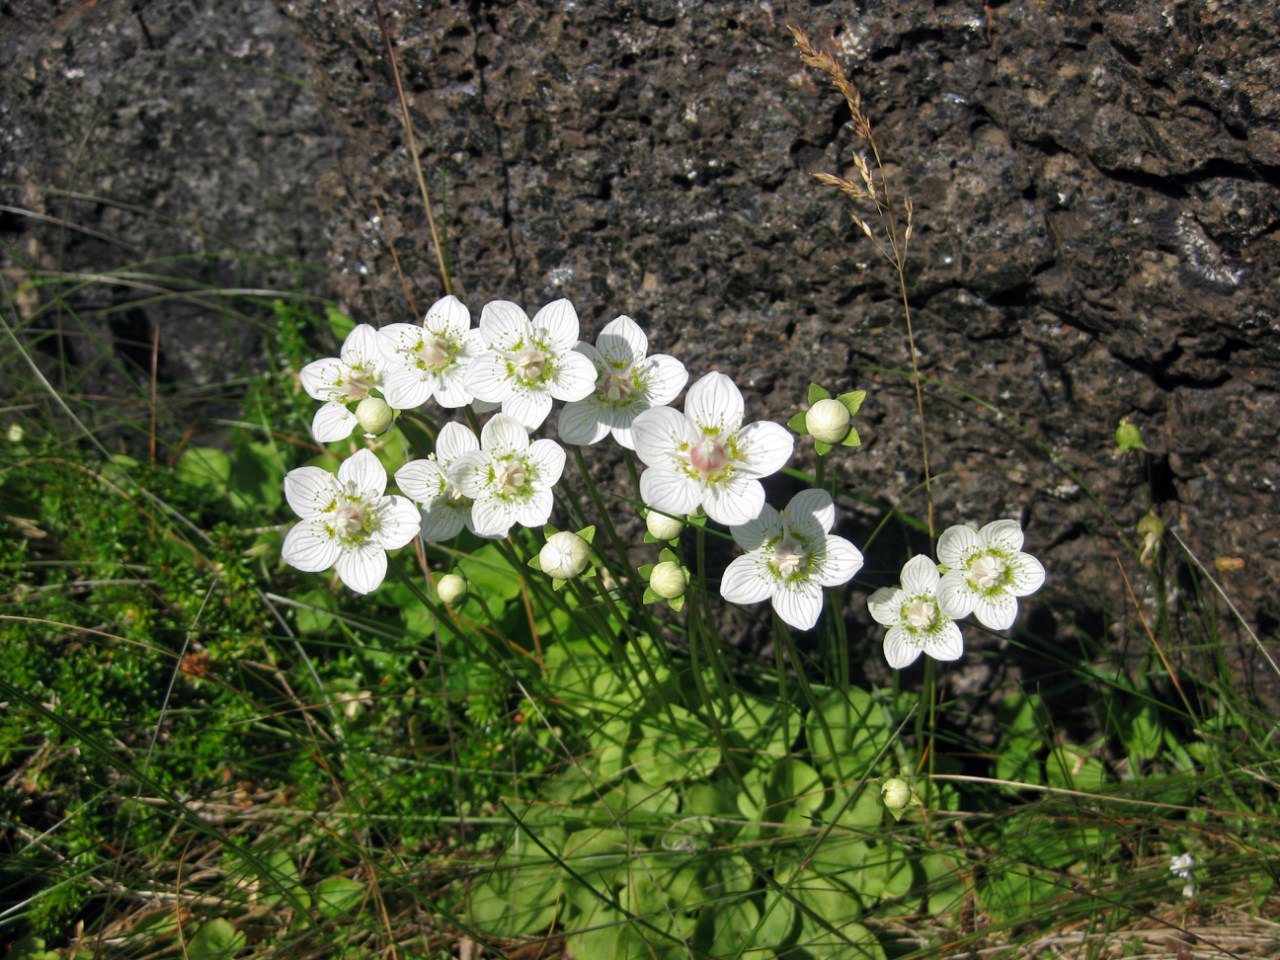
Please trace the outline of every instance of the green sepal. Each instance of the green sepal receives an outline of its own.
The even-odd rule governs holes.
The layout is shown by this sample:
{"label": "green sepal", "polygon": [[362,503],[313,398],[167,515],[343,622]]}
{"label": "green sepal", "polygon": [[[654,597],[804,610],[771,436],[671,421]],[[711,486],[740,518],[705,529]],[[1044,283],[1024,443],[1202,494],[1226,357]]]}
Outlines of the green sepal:
{"label": "green sepal", "polygon": [[[661,599],[650,587],[646,586],[642,596],[642,603],[649,604],[659,602]],[[643,574],[644,568],[640,568]],[[651,570],[653,565],[649,565]]]}
{"label": "green sepal", "polygon": [[836,400],[844,406],[849,413],[851,417],[857,414],[866,397],[866,390],[857,390],[837,396]]}
{"label": "green sepal", "polygon": [[594,525],[590,525],[578,531],[577,534],[579,536],[589,544],[593,544],[596,528]]}
{"label": "green sepal", "polygon": [[682,594],[681,596],[667,602],[671,609],[677,612],[681,611],[684,605],[687,594]]}
{"label": "green sepal", "polygon": [[794,432],[802,436],[809,436],[806,421],[806,412],[798,412],[791,417],[787,422],[787,427]]}
{"label": "green sepal", "polygon": [[820,440],[815,440],[814,443],[816,453],[820,456],[824,456],[833,448],[831,444]]}
{"label": "green sepal", "polygon": [[542,573],[542,569],[540,561],[540,554],[535,553],[527,563],[527,567]]}
{"label": "green sepal", "polygon": [[828,399],[832,396],[825,388],[815,383],[811,383],[808,390],[807,401],[808,405],[812,406],[820,400]]}
{"label": "green sepal", "polygon": [[638,570],[639,574],[647,581],[651,575],[656,563],[650,563],[639,566]]}
{"label": "green sepal", "polygon": [[676,563],[680,563],[680,559],[674,552],[669,549],[664,549],[660,551],[659,558],[659,562],[663,562],[667,561]]}
{"label": "green sepal", "polygon": [[860,437],[856,429],[850,426],[849,431],[845,438],[841,442],[842,446],[852,447],[861,445]]}

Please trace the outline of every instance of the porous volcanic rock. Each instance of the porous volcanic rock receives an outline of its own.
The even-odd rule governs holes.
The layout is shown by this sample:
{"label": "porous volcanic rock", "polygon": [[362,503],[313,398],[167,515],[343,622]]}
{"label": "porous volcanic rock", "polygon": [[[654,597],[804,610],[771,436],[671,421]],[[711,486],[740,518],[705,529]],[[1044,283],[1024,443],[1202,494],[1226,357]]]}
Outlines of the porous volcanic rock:
{"label": "porous volcanic rock", "polygon": [[[444,212],[454,287],[475,312],[490,298],[518,299],[531,308],[565,295],[578,306],[586,337],[620,312],[640,320],[656,348],[686,359],[693,375],[719,368],[744,386],[750,414],[784,417],[801,402],[808,382],[871,391],[861,419],[864,446],[848,458],[856,491],[922,515],[921,460],[911,385],[899,372],[911,366],[894,273],[852,223],[841,195],[812,181],[811,171],[848,172],[855,144],[840,99],[796,57],[785,24],[797,24],[838,57],[863,93],[894,185],[916,205],[907,276],[920,355],[939,525],[1016,515],[1051,572],[1050,593],[1058,610],[1129,606],[1112,553],[1121,555],[1141,597],[1146,578],[1120,541],[1152,505],[1204,563],[1241,557],[1244,568],[1216,574],[1265,634],[1280,621],[1275,495],[1280,331],[1276,269],[1280,245],[1280,28],[1270,3],[931,3],[891,0],[854,4],[651,1],[468,3],[384,1],[427,183]],[[320,94],[345,136],[342,165],[322,194],[335,289],[358,318],[384,324],[419,312],[442,291],[378,22],[366,0],[278,0],[310,54]],[[1123,416],[1140,426],[1151,454],[1117,456],[1113,432]],[[874,584],[893,581],[899,557],[884,557],[863,575]]]}

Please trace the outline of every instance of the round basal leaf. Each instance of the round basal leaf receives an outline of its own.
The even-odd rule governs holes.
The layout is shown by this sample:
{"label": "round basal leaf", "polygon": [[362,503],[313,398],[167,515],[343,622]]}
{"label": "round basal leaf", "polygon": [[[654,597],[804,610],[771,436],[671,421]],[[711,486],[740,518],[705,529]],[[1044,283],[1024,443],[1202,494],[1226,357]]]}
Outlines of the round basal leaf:
{"label": "round basal leaf", "polygon": [[776,761],[771,767],[766,784],[766,794],[767,804],[763,812],[763,818],[772,821],[781,820],[786,813],[792,811],[802,815],[811,813],[825,804],[827,800],[820,774],[813,768],[799,760],[783,758]]}
{"label": "round basal leaf", "polygon": [[[911,888],[914,878],[913,870],[904,850],[898,843],[884,840],[868,850],[860,869],[845,878],[862,897],[881,901],[903,898]],[[877,912],[884,912],[883,904]]]}
{"label": "round basal leaf", "polygon": [[[883,818],[883,807],[878,796],[876,783],[869,781],[838,786],[830,792],[830,800],[822,812],[823,819],[834,819],[841,827],[854,828],[870,827],[879,825]],[[851,799],[850,794],[854,790],[858,791]]]}
{"label": "round basal leaf", "polygon": [[211,447],[188,447],[181,455],[177,463],[176,472],[179,479],[196,487],[208,487],[221,491],[225,489],[231,474],[231,460],[227,453],[219,449]]}
{"label": "round basal leaf", "polygon": [[956,913],[962,909],[967,901],[964,880],[965,873],[959,861],[950,855],[939,853],[930,853],[920,859],[919,866],[925,878],[923,892],[925,899],[925,912],[928,916],[937,918]]}
{"label": "round basal leaf", "polygon": [[1106,780],[1105,769],[1099,760],[1089,755],[1083,748],[1070,744],[1066,744],[1051,751],[1046,761],[1046,769],[1050,786],[1083,791],[1094,792],[1102,789]]}
{"label": "round basal leaf", "polygon": [[744,897],[722,903],[708,912],[711,917],[711,955],[725,957],[740,955],[754,944],[752,935],[759,918],[759,911],[754,902]]}
{"label": "round basal leaf", "polygon": [[[874,761],[890,741],[890,733],[883,709],[867,691],[852,686],[847,691],[831,690],[818,701],[818,711],[810,711],[805,724],[806,738],[813,758],[822,768],[830,767],[843,779],[848,779],[852,770],[861,770]],[[827,731],[834,743],[828,741]]]}
{"label": "round basal leaf", "polygon": [[552,863],[537,865],[527,863],[514,868],[504,869],[500,867],[487,877],[472,886],[470,898],[471,920],[476,929],[489,936],[512,938],[544,932],[554,920],[562,889],[562,872]]}
{"label": "round basal leaf", "polygon": [[600,728],[590,734],[589,740],[592,750],[597,783],[603,783],[614,779],[620,774],[624,766],[629,743],[632,725],[629,720],[620,718],[608,721]]}
{"label": "round basal leaf", "polygon": [[777,947],[786,943],[790,938],[796,926],[797,907],[792,900],[775,891],[770,891],[765,896],[764,907],[761,913],[762,923],[755,939],[759,943]]}
{"label": "round basal leaf", "polygon": [[246,944],[245,934],[235,929],[227,920],[219,918],[203,924],[195,934],[187,943],[187,957],[191,960],[230,960],[238,955]]}
{"label": "round basal leaf", "polygon": [[817,924],[813,917],[804,917],[801,933],[798,942],[804,944],[808,955],[815,960],[885,960],[884,949],[871,931],[860,923],[853,922],[834,924],[836,933]]}
{"label": "round basal leaf", "polygon": [[492,610],[500,607],[507,601],[519,595],[524,572],[515,570],[494,544],[487,544],[461,558],[457,565],[459,571],[469,583],[474,594],[483,596]]}
{"label": "round basal leaf", "polygon": [[841,928],[859,919],[862,915],[861,903],[852,888],[840,881],[821,876],[807,869],[795,881],[785,888],[801,907],[802,929],[799,942],[806,943],[818,937],[830,943],[834,935],[828,932],[815,919],[815,915],[837,929]]}
{"label": "round basal leaf", "polygon": [[824,837],[815,849],[809,862],[808,871],[819,877],[838,881],[846,885],[854,885],[854,879],[863,869],[868,859],[869,848],[867,843],[855,836],[833,830]]}
{"label": "round basal leaf", "polygon": [[646,783],[656,787],[689,779],[705,778],[719,765],[721,754],[709,730],[686,710],[673,704],[669,710],[658,710],[649,722],[641,724],[641,738],[632,753],[632,763],[638,776]]}
{"label": "round basal leaf", "polygon": [[[559,853],[568,870],[564,870],[563,882],[566,899],[576,911],[576,916],[590,916],[616,898],[617,888],[625,881],[632,848],[622,830],[610,827],[584,829],[568,834]],[[577,878],[569,874],[570,869]]]}
{"label": "round basal leaf", "polygon": [[343,917],[356,910],[364,899],[365,893],[364,885],[353,879],[340,875],[336,875],[321,880],[314,889],[314,901],[321,916],[333,918]]}

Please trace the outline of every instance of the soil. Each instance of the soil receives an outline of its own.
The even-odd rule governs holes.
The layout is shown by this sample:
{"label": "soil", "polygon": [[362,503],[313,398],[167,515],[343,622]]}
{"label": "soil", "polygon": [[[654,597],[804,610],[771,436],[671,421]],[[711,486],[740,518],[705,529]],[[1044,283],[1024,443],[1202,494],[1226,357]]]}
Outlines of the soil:
{"label": "soil", "polygon": [[[922,374],[938,526],[1017,516],[1051,577],[1027,631],[1048,647],[1107,639],[1100,625],[1151,612],[1149,577],[1136,559],[1137,521],[1154,508],[1273,648],[1280,616],[1280,545],[1274,507],[1280,372],[1280,23],[1268,1],[1139,3],[707,2],[668,0],[460,3],[383,0],[428,186],[443,205],[455,290],[476,314],[490,298],[516,299],[531,309],[565,295],[577,305],[586,337],[623,312],[647,328],[653,348],[683,358],[694,377],[718,368],[743,386],[750,418],[785,418],[803,402],[808,383],[870,392],[858,421],[864,444],[845,457],[858,496],[923,516],[921,456],[906,334],[893,270],[851,221],[845,200],[810,173],[849,173],[856,144],[839,97],[798,60],[785,25],[794,23],[837,56],[861,91],[895,190],[915,203],[907,278]],[[57,9],[85,19],[59,46],[37,31],[5,44],[4,96],[2,180],[55,163],[43,184],[90,183],[96,191],[168,212],[181,186],[240,248],[325,260],[332,292],[356,319],[379,324],[418,317],[442,290],[374,5],[366,0],[277,0],[278,14],[243,0],[238,14],[191,0],[158,42],[159,4],[138,4],[153,40],[128,53],[90,22],[128,32],[130,19],[69,2]],[[163,54],[169,79],[184,42],[254,70],[193,69],[157,99],[145,68]],[[1164,538],[1177,609],[1199,617],[1196,594],[1215,595],[1170,535]],[[862,577],[876,585],[894,581],[906,550],[876,549]],[[1247,680],[1258,668],[1250,643],[1225,612],[1219,624]],[[1113,433],[1123,417],[1140,427],[1149,453],[1118,453]],[[861,543],[879,510],[851,504],[841,532]],[[190,231],[147,233],[131,241],[155,252],[190,241]],[[93,151],[75,150],[105,117],[120,117],[119,137],[92,137]],[[48,89],[83,68],[78,97],[51,101]],[[271,198],[271,215],[255,216],[255,189]],[[300,76],[299,55],[309,63],[308,87],[277,79]],[[185,367],[194,377],[205,359],[194,346]],[[971,632],[971,643],[995,649],[1000,639]],[[100,212],[116,233],[124,212]],[[147,308],[146,325],[172,322]]]}

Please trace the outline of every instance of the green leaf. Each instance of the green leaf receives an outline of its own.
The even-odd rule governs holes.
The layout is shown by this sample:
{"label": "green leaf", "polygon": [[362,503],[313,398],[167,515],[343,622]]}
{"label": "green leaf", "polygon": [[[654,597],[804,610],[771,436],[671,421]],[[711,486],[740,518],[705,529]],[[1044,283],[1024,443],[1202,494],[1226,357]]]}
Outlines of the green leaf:
{"label": "green leaf", "polygon": [[326,320],[329,328],[339,341],[344,341],[355,327],[355,322],[341,312],[335,304],[329,304],[326,308]]}
{"label": "green leaf", "polygon": [[491,607],[505,603],[520,594],[523,573],[514,569],[494,544],[486,544],[458,561],[457,567],[471,586],[471,594],[482,596]]}
{"label": "green leaf", "polygon": [[1105,769],[1100,761],[1090,755],[1082,748],[1068,743],[1054,749],[1046,760],[1046,768],[1050,786],[1089,792],[1095,792],[1101,790],[1106,780]]}
{"label": "green leaf", "polygon": [[765,793],[768,803],[764,811],[764,820],[780,820],[789,808],[801,816],[817,810],[826,803],[827,797],[823,790],[822,778],[816,770],[801,761],[782,757],[772,765],[765,786]]}
{"label": "green leaf", "polygon": [[335,875],[322,880],[315,886],[314,897],[317,909],[321,916],[331,918],[343,917],[355,910],[365,897],[365,886],[353,879],[340,875]]}
{"label": "green leaf", "polygon": [[196,487],[214,488],[221,492],[226,490],[228,480],[231,474],[231,459],[223,450],[211,447],[188,447],[182,454],[177,463],[176,472],[179,479]]}
{"label": "green leaf", "polygon": [[653,721],[641,725],[641,738],[632,752],[632,762],[640,779],[655,787],[687,779],[707,776],[720,764],[720,751],[706,727],[681,706],[671,704],[669,713],[665,709]]}
{"label": "green leaf", "polygon": [[187,944],[187,955],[190,960],[229,960],[239,954],[246,944],[245,935],[233,927],[226,919],[218,918],[203,924]]}

